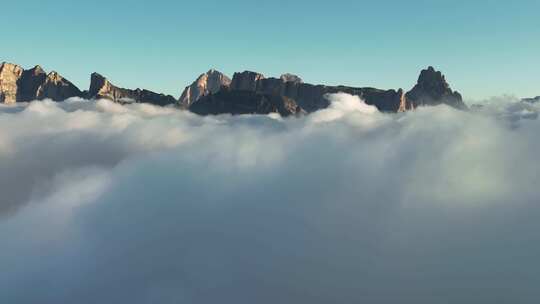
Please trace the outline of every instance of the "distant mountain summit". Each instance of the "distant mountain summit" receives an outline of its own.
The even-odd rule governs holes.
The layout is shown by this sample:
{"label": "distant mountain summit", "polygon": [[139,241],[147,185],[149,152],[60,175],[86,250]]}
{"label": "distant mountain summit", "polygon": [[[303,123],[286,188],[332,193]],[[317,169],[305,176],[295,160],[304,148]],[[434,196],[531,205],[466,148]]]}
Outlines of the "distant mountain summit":
{"label": "distant mountain summit", "polygon": [[[299,76],[287,73],[277,78],[267,78],[263,74],[251,71],[246,71],[234,74],[232,80],[224,74],[213,69],[200,75],[192,84],[184,89],[178,101],[170,95],[160,94],[144,89],[129,89],[115,86],[105,77],[98,73],[91,74],[89,90],[83,92],[65,78],[55,72],[47,73],[39,66],[26,70],[17,65],[5,62],[0,65],[0,103],[10,103],[49,99],[56,101],[62,101],[72,97],[81,97],[89,99],[107,99],[119,103],[148,103],[161,106],[174,105],[201,115],[226,114],[266,114],[274,112],[287,116],[313,112],[325,108],[329,105],[328,94],[341,92],[360,97],[369,105],[373,105],[383,112],[399,112],[412,110],[420,106],[428,106],[445,104],[461,110],[467,108],[462,99],[461,94],[451,89],[443,74],[432,67],[422,70],[415,86],[406,94],[403,89],[393,89],[385,90],[367,87],[331,86],[304,83]],[[532,102],[540,98],[526,100]]]}
{"label": "distant mountain summit", "polygon": [[192,103],[205,96],[217,93],[223,88],[228,88],[231,83],[231,79],[222,73],[213,69],[199,76],[190,86],[186,87],[181,95],[179,100],[179,104],[184,108],[188,108]]}
{"label": "distant mountain summit", "polygon": [[451,89],[444,76],[440,71],[436,71],[431,65],[428,69],[422,70],[417,83],[412,90],[406,94],[407,108],[415,108],[419,106],[426,106],[437,105],[443,103],[459,109],[465,109],[466,107],[463,101],[461,94]]}
{"label": "distant mountain summit", "polygon": [[44,83],[40,86],[38,90],[36,99],[40,100],[49,98],[55,101],[63,101],[69,98],[74,97],[83,97],[84,95],[75,85],[61,76],[57,72],[53,71],[47,75]]}
{"label": "distant mountain summit", "polygon": [[77,87],[54,71],[48,74],[39,66],[26,70],[17,65],[4,62],[0,66],[0,103],[6,103],[25,102],[35,100],[51,99],[57,101],[62,101],[71,97],[81,97],[83,94]]}

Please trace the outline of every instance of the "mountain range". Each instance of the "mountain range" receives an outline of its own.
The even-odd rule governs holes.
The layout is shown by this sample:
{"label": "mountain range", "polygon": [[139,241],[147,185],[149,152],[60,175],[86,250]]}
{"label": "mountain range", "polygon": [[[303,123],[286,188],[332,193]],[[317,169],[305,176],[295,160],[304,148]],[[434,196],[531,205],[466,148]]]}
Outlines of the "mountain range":
{"label": "mountain range", "polygon": [[98,73],[91,73],[89,90],[83,91],[56,72],[46,73],[39,65],[27,70],[18,65],[5,62],[0,65],[0,103],[11,103],[50,99],[56,101],[63,101],[72,97],[79,97],[89,99],[106,99],[119,103],[148,103],[161,106],[173,105],[201,115],[208,115],[228,113],[233,114],[265,114],[276,112],[284,116],[314,112],[329,105],[327,94],[343,92],[361,97],[368,105],[374,105],[382,112],[403,112],[422,106],[445,104],[458,109],[466,109],[461,94],[451,89],[443,74],[432,67],[422,70],[415,86],[408,93],[401,89],[392,89],[386,90],[367,87],[332,86],[304,83],[300,77],[292,74],[284,74],[277,78],[268,78],[259,73],[248,71],[235,73],[231,79],[219,71],[211,70],[201,75],[190,85],[185,88],[179,98],[142,89],[129,89],[117,87],[106,78]]}

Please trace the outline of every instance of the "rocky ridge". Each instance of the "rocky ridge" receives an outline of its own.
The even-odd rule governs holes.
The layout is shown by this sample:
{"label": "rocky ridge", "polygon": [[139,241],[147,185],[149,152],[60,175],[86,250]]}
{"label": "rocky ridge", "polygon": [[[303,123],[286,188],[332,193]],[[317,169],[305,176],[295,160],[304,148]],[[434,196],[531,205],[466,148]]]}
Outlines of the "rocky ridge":
{"label": "rocky ridge", "polygon": [[138,88],[134,90],[122,88],[115,86],[105,77],[97,73],[92,73],[91,78],[90,87],[88,93],[88,98],[97,99],[107,99],[119,103],[148,103],[162,106],[175,104],[177,102],[175,98],[169,95],[160,94],[147,90]]}
{"label": "rocky ridge", "polygon": [[301,81],[286,81],[290,79],[300,79],[299,77],[283,76],[279,78],[267,78],[263,75],[259,73],[248,71],[240,73],[235,73],[231,85],[231,90],[244,90],[273,95],[284,96],[295,100],[298,105],[308,112],[312,112],[326,107],[330,104],[326,97],[327,94],[341,92],[350,94],[360,96],[369,104],[376,105],[381,111],[397,111],[398,107],[393,104],[397,104],[400,97],[397,91],[393,90],[380,90],[372,88],[357,88],[342,86],[334,86],[316,85],[305,83]]}
{"label": "rocky ridge", "polygon": [[[358,96],[368,104],[373,105],[383,112],[402,112],[412,110],[420,106],[428,106],[444,104],[460,109],[467,108],[458,92],[452,90],[442,73],[430,67],[421,72],[416,85],[406,94],[403,89],[395,89],[384,90],[367,87],[331,86],[304,83],[300,77],[292,74],[283,74],[279,78],[267,77],[259,73],[248,71],[233,74],[232,80],[219,71],[211,70],[201,75],[189,86],[185,88],[178,101],[172,96],[157,93],[143,89],[128,89],[115,86],[106,77],[94,72],[90,78],[90,86],[88,91],[82,92],[74,85],[56,72],[47,73],[39,66],[26,70],[17,65],[3,62],[0,66],[0,103],[9,103],[48,99],[62,101],[72,97],[82,97],[90,99],[107,99],[120,103],[148,103],[161,106],[174,105],[202,115],[213,114],[240,114],[277,112],[285,116],[313,112],[329,106],[328,94],[341,92]],[[531,102],[539,98],[526,100]]]}
{"label": "rocky ridge", "polygon": [[201,115],[216,115],[225,113],[234,115],[243,114],[263,114],[278,113],[282,116],[301,115],[305,113],[296,103],[294,100],[284,96],[260,93],[246,90],[232,90],[225,88],[216,93],[201,98],[191,105],[190,110],[194,113]]}

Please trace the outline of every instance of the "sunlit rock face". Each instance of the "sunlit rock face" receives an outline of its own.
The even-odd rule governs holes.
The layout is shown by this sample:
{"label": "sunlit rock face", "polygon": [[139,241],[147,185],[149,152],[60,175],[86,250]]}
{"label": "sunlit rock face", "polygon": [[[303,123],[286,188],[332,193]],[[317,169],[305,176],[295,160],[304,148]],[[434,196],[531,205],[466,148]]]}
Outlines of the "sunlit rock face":
{"label": "sunlit rock face", "polygon": [[179,103],[182,108],[187,108],[193,103],[203,97],[208,95],[217,93],[219,91],[224,87],[226,88],[230,86],[232,80],[222,73],[213,69],[199,76],[196,81],[189,86],[185,88],[179,100]]}
{"label": "sunlit rock face", "polygon": [[62,101],[71,97],[81,97],[83,94],[77,87],[57,73],[53,72],[47,74],[40,66],[36,66],[32,69],[26,70],[16,64],[4,63],[0,67],[0,102],[6,103],[25,102],[36,100],[51,99],[55,101]]}
{"label": "sunlit rock face", "polygon": [[45,81],[38,89],[36,99],[44,99],[48,98],[57,101],[62,101],[75,96],[82,96],[83,94],[76,86],[56,72],[53,71],[47,75]]}
{"label": "sunlit rock face", "polygon": [[8,104],[17,102],[17,95],[18,87],[17,83],[21,77],[24,71],[20,66],[4,62],[0,66],[0,102]]}
{"label": "sunlit rock face", "polygon": [[176,100],[173,96],[156,93],[148,90],[138,88],[134,90],[122,88],[115,86],[105,77],[97,73],[93,73],[91,76],[91,82],[89,92],[88,91],[89,98],[98,99],[107,99],[119,103],[148,103],[162,106],[175,104]]}
{"label": "sunlit rock face", "polygon": [[408,106],[407,108],[415,108],[419,106],[429,106],[442,104],[446,104],[458,109],[463,109],[467,108],[463,101],[462,97],[460,93],[451,89],[444,76],[440,71],[436,71],[433,67],[429,67],[422,71],[419,77],[417,84],[406,95]]}

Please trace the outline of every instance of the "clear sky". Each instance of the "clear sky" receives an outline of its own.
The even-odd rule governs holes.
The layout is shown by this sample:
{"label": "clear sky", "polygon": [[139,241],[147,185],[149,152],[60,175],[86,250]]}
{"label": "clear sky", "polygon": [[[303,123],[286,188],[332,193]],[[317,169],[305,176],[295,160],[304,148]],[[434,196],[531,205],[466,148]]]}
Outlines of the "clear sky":
{"label": "clear sky", "polygon": [[143,1],[122,1],[26,0],[2,2],[2,42],[0,48],[0,61],[9,61],[29,67],[40,63],[47,71],[54,69],[83,89],[88,89],[90,73],[96,71],[108,77],[114,84],[130,88],[141,87],[179,96],[183,88],[208,69],[215,68],[230,75],[235,71],[254,70],[269,76],[277,76],[288,71],[300,75],[306,82],[410,89],[416,80],[420,69],[432,65],[444,72],[454,89],[460,90],[467,99],[479,99],[505,94],[514,94],[520,97],[540,95],[540,0],[505,1],[474,0],[344,1],[273,0],[259,1],[236,0],[174,1],[163,0]]}

